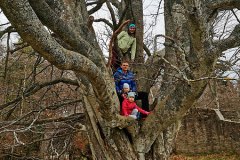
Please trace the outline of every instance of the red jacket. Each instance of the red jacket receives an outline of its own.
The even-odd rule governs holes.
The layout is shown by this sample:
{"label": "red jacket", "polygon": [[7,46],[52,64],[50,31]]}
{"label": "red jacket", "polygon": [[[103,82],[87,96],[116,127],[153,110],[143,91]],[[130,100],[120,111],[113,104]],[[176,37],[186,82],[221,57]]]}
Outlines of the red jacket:
{"label": "red jacket", "polygon": [[127,99],[123,99],[125,100],[122,102],[122,111],[121,115],[127,116],[131,114],[133,110],[134,109],[136,108],[140,113],[148,115],[146,114],[148,114],[150,113],[146,111],[137,106],[135,102],[131,102]]}

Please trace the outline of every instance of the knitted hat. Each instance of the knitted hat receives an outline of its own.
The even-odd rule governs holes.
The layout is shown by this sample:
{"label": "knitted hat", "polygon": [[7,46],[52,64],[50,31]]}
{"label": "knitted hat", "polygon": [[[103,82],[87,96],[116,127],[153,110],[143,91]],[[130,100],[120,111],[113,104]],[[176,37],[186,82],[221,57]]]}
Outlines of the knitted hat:
{"label": "knitted hat", "polygon": [[128,28],[136,28],[136,25],[132,23],[133,24],[130,24]]}
{"label": "knitted hat", "polygon": [[129,89],[130,88],[128,83],[124,83],[123,86],[123,88],[128,88]]}
{"label": "knitted hat", "polygon": [[128,94],[128,98],[131,97],[135,98],[135,92],[129,92]]}

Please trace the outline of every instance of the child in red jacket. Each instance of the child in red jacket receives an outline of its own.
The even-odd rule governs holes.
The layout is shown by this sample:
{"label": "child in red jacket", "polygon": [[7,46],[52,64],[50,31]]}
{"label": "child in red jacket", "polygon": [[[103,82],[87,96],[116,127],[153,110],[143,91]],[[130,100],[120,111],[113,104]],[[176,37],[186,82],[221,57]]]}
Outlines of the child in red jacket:
{"label": "child in red jacket", "polygon": [[135,96],[135,92],[130,92],[129,91],[128,96],[127,98],[123,100],[122,105],[122,110],[121,115],[125,116],[129,116],[135,119],[137,119],[139,114],[139,112],[143,114],[147,115],[151,112],[148,112],[144,110],[137,106],[135,102],[134,101]]}

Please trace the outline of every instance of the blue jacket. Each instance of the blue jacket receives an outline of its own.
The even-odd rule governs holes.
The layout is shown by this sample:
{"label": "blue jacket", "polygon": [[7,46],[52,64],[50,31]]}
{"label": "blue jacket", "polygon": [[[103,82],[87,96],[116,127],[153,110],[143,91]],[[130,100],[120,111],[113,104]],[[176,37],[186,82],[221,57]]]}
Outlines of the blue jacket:
{"label": "blue jacket", "polygon": [[126,74],[121,70],[123,69],[119,67],[115,73],[114,74],[115,85],[116,87],[117,93],[120,93],[121,92],[123,88],[123,84],[126,83],[128,83],[130,88],[130,91],[136,92],[137,91],[136,88],[136,83],[134,77],[135,79],[133,72],[132,72],[128,70]]}

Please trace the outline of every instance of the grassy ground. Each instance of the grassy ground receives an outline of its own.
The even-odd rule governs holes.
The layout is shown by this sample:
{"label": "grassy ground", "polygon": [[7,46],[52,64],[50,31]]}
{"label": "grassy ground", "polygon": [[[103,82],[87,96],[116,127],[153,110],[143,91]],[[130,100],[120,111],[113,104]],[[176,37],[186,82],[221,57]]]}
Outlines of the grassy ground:
{"label": "grassy ground", "polygon": [[214,154],[210,155],[201,155],[197,156],[183,155],[179,155],[171,156],[170,160],[240,160],[240,155],[232,154]]}

